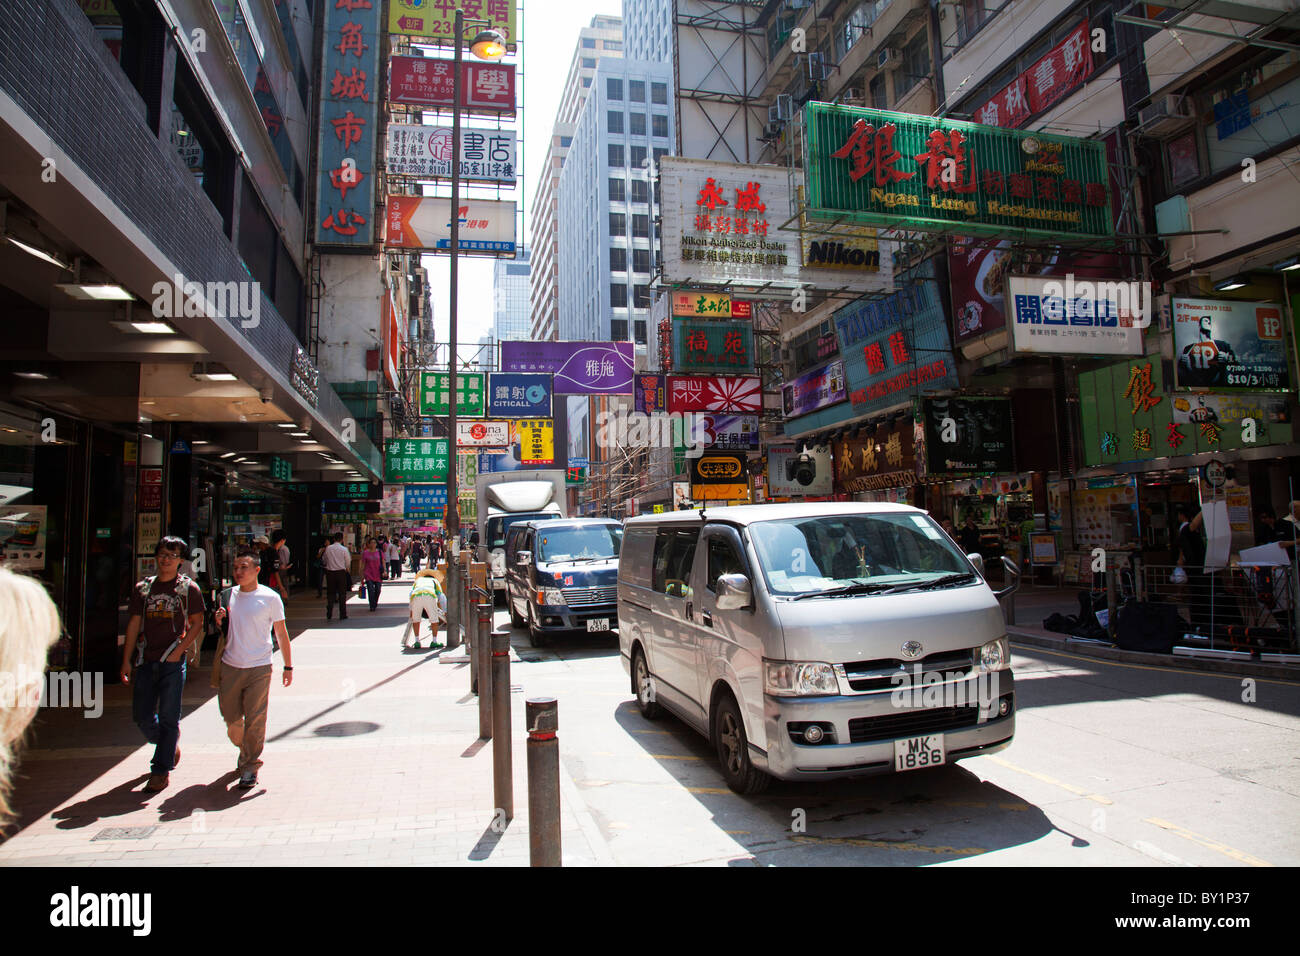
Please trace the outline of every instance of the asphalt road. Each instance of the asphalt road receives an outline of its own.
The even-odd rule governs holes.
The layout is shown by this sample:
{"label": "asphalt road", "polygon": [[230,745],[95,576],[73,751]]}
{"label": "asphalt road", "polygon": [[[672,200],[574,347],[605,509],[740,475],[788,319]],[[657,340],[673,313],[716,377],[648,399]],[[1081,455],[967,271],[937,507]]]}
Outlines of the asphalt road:
{"label": "asphalt road", "polygon": [[[553,695],[559,700],[561,757],[618,865],[751,865],[1280,866],[1300,864],[1300,747],[1300,685],[1098,661],[1028,646],[1012,646],[1018,703],[1017,738],[1008,750],[937,769],[814,784],[777,782],[760,797],[741,797],[727,789],[708,741],[670,715],[650,722],[640,716],[620,661],[616,635],[563,637],[544,650],[533,649],[524,630],[514,630],[512,641],[521,660],[511,681],[522,684],[527,696]],[[506,612],[497,611],[496,628],[510,628]]]}

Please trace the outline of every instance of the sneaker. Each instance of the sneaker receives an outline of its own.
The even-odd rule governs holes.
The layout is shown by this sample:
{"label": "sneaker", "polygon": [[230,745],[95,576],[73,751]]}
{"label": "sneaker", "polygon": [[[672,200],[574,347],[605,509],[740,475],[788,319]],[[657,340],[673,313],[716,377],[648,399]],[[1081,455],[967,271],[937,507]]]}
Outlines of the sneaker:
{"label": "sneaker", "polygon": [[255,771],[247,771],[242,773],[238,785],[239,788],[245,790],[251,789],[257,785],[257,775]]}
{"label": "sneaker", "polygon": [[442,643],[438,642],[432,642],[429,646],[430,648],[435,650],[444,648],[446,646]]}
{"label": "sneaker", "polygon": [[416,650],[421,650],[421,644],[418,640],[413,644],[413,648]]}
{"label": "sneaker", "polygon": [[152,774],[144,789],[145,793],[155,793],[160,792],[168,786],[169,782],[169,778],[168,774]]}

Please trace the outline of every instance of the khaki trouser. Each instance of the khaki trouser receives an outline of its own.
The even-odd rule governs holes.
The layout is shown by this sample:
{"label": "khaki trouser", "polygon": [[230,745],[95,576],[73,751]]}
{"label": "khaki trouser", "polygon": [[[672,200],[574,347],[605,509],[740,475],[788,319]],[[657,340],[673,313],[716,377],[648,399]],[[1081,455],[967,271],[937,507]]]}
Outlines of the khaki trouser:
{"label": "khaki trouser", "polygon": [[222,661],[221,684],[218,694],[220,712],[227,725],[229,740],[239,748],[239,772],[256,772],[264,764],[260,757],[265,743],[267,714],[272,671],[271,664],[250,668],[236,668]]}

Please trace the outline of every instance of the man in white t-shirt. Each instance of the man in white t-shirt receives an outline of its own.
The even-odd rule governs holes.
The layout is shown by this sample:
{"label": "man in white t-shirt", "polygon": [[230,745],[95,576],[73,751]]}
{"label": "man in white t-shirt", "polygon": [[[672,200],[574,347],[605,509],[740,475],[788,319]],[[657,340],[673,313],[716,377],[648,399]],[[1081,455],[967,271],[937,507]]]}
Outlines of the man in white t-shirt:
{"label": "man in white t-shirt", "polygon": [[258,769],[264,764],[260,757],[265,743],[267,714],[272,674],[272,629],[277,637],[283,662],[283,684],[286,688],[292,684],[292,650],[286,627],[283,600],[273,588],[257,583],[259,559],[254,549],[240,548],[234,561],[233,574],[238,586],[226,592],[216,616],[218,625],[229,619],[225,650],[220,663],[221,675],[218,695],[220,712],[227,725],[229,738],[240,750],[238,769],[241,775],[238,786],[246,790],[256,786]]}

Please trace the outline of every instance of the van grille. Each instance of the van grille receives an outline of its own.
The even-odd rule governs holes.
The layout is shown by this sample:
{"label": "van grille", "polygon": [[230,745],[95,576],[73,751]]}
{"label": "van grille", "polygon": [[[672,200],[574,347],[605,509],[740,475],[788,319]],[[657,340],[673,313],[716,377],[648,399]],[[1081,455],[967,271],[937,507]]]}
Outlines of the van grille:
{"label": "van grille", "polygon": [[900,659],[881,659],[848,663],[843,666],[852,690],[861,692],[892,689],[899,686],[891,680],[898,672],[911,674],[918,665],[923,673],[943,672],[951,679],[957,679],[970,673],[973,667],[973,653],[971,649],[935,653],[915,661],[904,661]]}
{"label": "van grille", "polygon": [[916,736],[932,733],[952,731],[974,726],[978,723],[980,709],[977,703],[973,706],[934,708],[900,712],[880,716],[851,719],[849,723],[850,743],[860,743]]}
{"label": "van grille", "polygon": [[565,600],[565,604],[570,607],[575,607],[587,605],[612,604],[617,601],[617,586],[611,586],[588,588],[565,588],[561,590]]}

